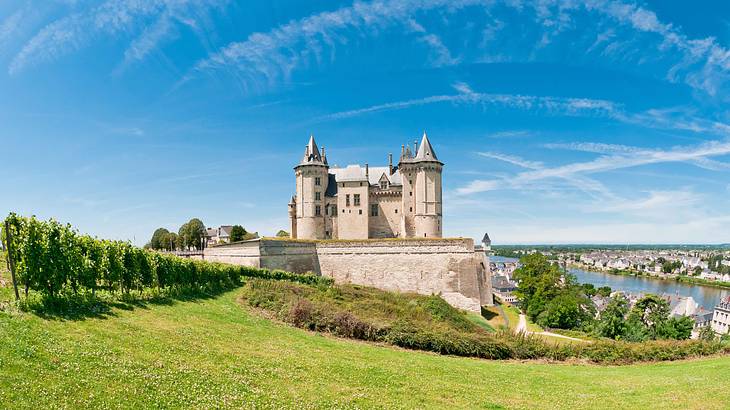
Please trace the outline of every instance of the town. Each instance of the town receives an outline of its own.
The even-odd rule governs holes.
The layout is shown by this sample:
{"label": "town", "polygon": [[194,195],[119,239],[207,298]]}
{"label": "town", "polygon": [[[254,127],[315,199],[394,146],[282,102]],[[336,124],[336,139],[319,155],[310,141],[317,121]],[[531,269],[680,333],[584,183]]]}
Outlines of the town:
{"label": "town", "polygon": [[[709,249],[674,249],[670,248],[650,249],[600,249],[556,247],[504,247],[494,250],[497,255],[489,264],[492,275],[492,287],[494,295],[502,301],[518,305],[519,300],[515,292],[518,288],[518,283],[514,277],[514,271],[520,267],[517,257],[539,253],[544,255],[567,272],[585,271],[616,275],[645,277],[654,280],[685,281],[694,286],[710,286],[730,289],[730,251],[721,247]],[[703,328],[708,327],[717,335],[730,334],[730,296],[721,296],[711,302],[712,306],[703,306],[690,295],[684,295],[663,293],[659,296],[670,305],[669,317],[687,316],[693,319],[694,325],[691,338],[698,338]],[[611,299],[620,296],[627,299],[630,308],[645,296],[646,292],[634,292],[606,287],[590,295],[598,318]]]}

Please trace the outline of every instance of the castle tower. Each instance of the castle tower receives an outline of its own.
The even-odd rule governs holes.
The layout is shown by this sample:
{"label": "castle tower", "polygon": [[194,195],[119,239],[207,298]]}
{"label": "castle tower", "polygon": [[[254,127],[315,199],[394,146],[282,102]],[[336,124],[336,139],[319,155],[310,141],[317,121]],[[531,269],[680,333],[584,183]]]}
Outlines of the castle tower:
{"label": "castle tower", "polygon": [[290,214],[292,230],[292,238],[307,239],[325,239],[325,193],[327,189],[329,168],[324,150],[319,151],[313,136],[311,136],[305,150],[304,155],[300,163],[294,168],[296,177],[296,196],[293,207],[290,206]]}
{"label": "castle tower", "polygon": [[409,148],[403,148],[399,167],[403,180],[402,231],[406,237],[418,237],[438,238],[442,237],[442,175],[443,163],[439,161],[425,132],[419,145],[414,146],[415,155],[412,155]]}

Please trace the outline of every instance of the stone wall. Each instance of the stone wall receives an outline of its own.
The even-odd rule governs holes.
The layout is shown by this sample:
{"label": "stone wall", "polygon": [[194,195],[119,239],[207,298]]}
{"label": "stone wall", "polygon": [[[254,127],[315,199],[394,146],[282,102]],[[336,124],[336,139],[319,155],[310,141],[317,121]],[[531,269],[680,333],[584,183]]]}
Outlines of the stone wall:
{"label": "stone wall", "polygon": [[332,278],[338,283],[352,283],[392,291],[417,293],[427,295],[438,294],[454,307],[479,313],[482,305],[492,305],[491,280],[488,261],[483,251],[475,249],[472,239],[439,239],[423,240],[413,239],[391,240],[311,241],[262,239],[209,248],[204,251],[206,260],[290,271],[300,273],[311,272]]}
{"label": "stone wall", "polygon": [[483,253],[476,254],[472,239],[418,240],[382,240],[321,242],[316,245],[321,275],[334,278],[336,282],[358,284],[397,292],[413,292],[426,295],[439,294],[452,306],[474,312],[480,312],[481,304],[491,304],[491,294],[484,294],[492,289],[487,286],[489,275],[483,263]]}

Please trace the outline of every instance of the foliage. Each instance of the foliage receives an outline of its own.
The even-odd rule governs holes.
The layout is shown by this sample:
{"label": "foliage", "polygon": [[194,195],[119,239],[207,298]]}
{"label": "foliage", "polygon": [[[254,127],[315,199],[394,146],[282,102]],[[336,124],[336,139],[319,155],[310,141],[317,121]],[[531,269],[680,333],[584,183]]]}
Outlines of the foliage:
{"label": "foliage", "polygon": [[231,228],[230,237],[230,241],[232,242],[236,242],[244,240],[244,238],[248,232],[240,225],[235,225]]}
{"label": "foliage", "polygon": [[710,325],[709,325],[702,327],[699,332],[698,337],[699,340],[712,341],[716,339],[717,339],[717,337],[714,331]]}
{"label": "foliage", "polygon": [[722,352],[725,348],[718,343],[702,341],[649,341],[642,343],[631,343],[601,340],[585,343],[556,345],[545,341],[538,336],[521,334],[516,335],[509,331],[500,332],[486,331],[468,320],[464,312],[456,310],[439,297],[392,293],[370,288],[350,285],[322,286],[260,280],[250,280],[244,285],[242,298],[248,305],[266,311],[268,315],[304,329],[368,341],[383,342],[406,348],[453,355],[497,359],[545,359],[554,360],[583,359],[598,363],[624,364],[639,361],[673,360]]}
{"label": "foliage", "polygon": [[601,315],[597,328],[597,333],[601,336],[617,340],[626,334],[626,325],[625,318],[629,311],[629,302],[623,295],[618,295],[611,299]]}
{"label": "foliage", "polygon": [[289,237],[291,236],[290,233],[284,230],[280,230],[276,233],[276,237],[285,238],[285,237]]}
{"label": "foliage", "polygon": [[520,300],[523,309],[531,320],[545,327],[565,328],[569,329],[578,327],[583,324],[592,320],[594,308],[592,303],[586,294],[586,290],[590,293],[593,288],[576,284],[574,276],[561,271],[558,265],[550,262],[545,256],[539,253],[523,256],[520,260],[522,266],[514,271],[514,277],[518,282],[518,287],[515,293]]}
{"label": "foliage", "polygon": [[632,342],[640,342],[648,340],[669,339],[684,340],[690,337],[695,322],[689,317],[684,316],[678,317],[669,317],[670,308],[668,302],[655,295],[648,295],[638,301],[629,313],[628,302],[621,294],[611,300],[602,314],[596,329],[597,335],[604,337]]}
{"label": "foliage", "polygon": [[126,242],[101,240],[80,235],[68,225],[62,225],[54,220],[40,221],[35,218],[25,218],[12,214],[8,218],[12,239],[12,258],[15,263],[17,280],[27,291],[31,290],[52,298],[62,292],[75,294],[82,291],[94,293],[100,288],[111,291],[120,290],[124,293],[147,288],[226,288],[240,284],[240,277],[262,278],[294,281],[311,284],[329,284],[331,279],[310,275],[300,275],[287,272],[197,261],[137,248]]}
{"label": "foliage", "polygon": [[202,249],[202,239],[205,234],[205,227],[203,223],[200,219],[194,218],[181,226],[178,233],[178,247],[182,249]]}

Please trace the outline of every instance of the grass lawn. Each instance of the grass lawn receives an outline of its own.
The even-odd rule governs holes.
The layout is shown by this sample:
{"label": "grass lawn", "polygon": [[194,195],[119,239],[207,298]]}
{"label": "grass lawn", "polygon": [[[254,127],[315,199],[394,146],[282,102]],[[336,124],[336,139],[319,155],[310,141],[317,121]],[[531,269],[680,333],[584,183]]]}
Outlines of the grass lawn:
{"label": "grass lawn", "polygon": [[212,298],[153,305],[126,310],[114,309],[110,317],[71,321],[44,319],[32,314],[0,314],[0,408],[131,408],[168,407],[179,408],[242,407],[286,408],[376,407],[389,408],[438,407],[485,408],[727,408],[730,398],[730,357],[620,367],[491,361],[450,357],[327,337],[273,322],[250,313],[236,300],[242,290],[234,290]]}

